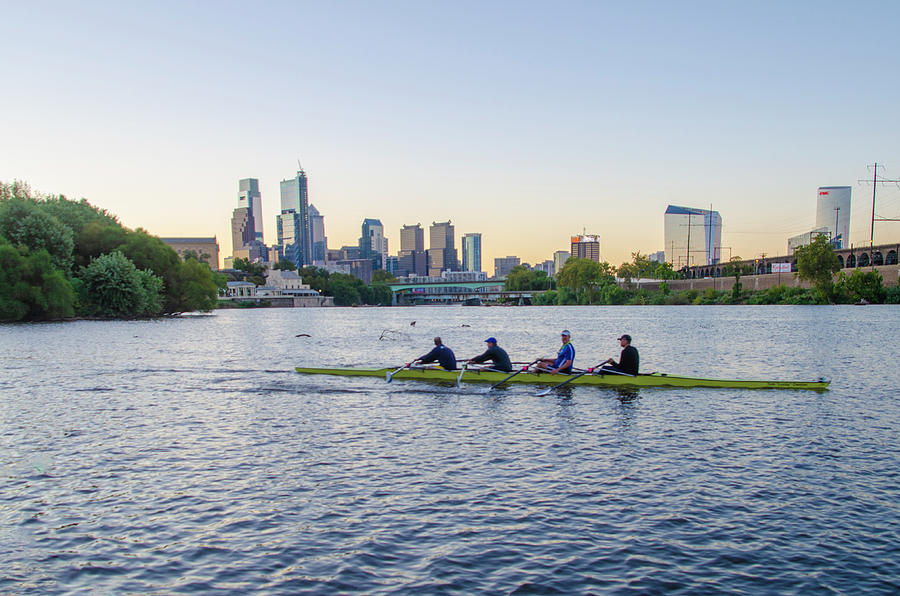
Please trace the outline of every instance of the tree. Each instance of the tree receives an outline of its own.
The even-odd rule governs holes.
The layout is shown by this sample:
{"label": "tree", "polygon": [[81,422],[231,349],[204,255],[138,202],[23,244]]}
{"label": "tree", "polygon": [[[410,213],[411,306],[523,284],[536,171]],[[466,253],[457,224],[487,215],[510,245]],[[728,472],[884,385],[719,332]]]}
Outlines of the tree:
{"label": "tree", "polygon": [[132,317],[156,315],[162,310],[161,294],[163,283],[161,279],[148,270],[138,270],[133,263],[119,250],[109,254],[99,256],[80,272],[79,278],[84,285],[84,296],[88,307],[93,314],[110,317]]}
{"label": "tree", "polygon": [[392,301],[392,293],[390,287],[386,284],[381,282],[377,282],[369,285],[369,294],[367,304],[387,306],[391,305]]}
{"label": "tree", "polygon": [[532,270],[523,265],[517,265],[512,268],[506,277],[505,284],[505,290],[510,291],[545,290],[551,288],[552,280],[547,275],[545,271],[537,270],[539,271]]}
{"label": "tree", "polygon": [[865,272],[858,268],[848,276],[843,272],[839,272],[835,295],[844,297],[848,301],[854,303],[864,301],[871,303],[882,303],[885,298],[885,289],[883,285],[883,276],[875,270]]}
{"label": "tree", "polygon": [[72,230],[51,215],[42,211],[38,204],[33,199],[15,198],[0,202],[0,235],[4,236],[11,244],[24,246],[33,251],[47,250],[55,267],[65,272],[71,268],[74,243]]}
{"label": "tree", "polygon": [[[589,259],[569,258],[557,276],[557,281],[560,286],[569,289],[577,298],[577,302],[587,304],[597,302],[603,293],[600,288],[616,284],[614,273],[615,269],[606,262],[600,263]],[[568,296],[561,293],[560,300],[568,299]]]}
{"label": "tree", "polygon": [[397,278],[392,274],[386,270],[382,269],[373,271],[371,281],[373,284],[378,283],[384,283],[386,284],[396,282]]}
{"label": "tree", "polygon": [[749,274],[752,270],[751,266],[743,262],[742,258],[738,256],[734,256],[730,260],[723,268],[723,274],[727,276],[733,275],[735,279],[732,289],[732,302],[740,302],[743,295],[743,289],[740,279],[742,275]]}
{"label": "tree", "polygon": [[51,256],[46,250],[32,251],[25,246],[15,247],[10,244],[0,235],[0,321],[7,321],[51,319],[71,317],[74,313],[75,293],[70,283],[61,272],[53,266]]}
{"label": "tree", "polygon": [[810,281],[817,292],[820,302],[831,302],[834,294],[834,284],[833,277],[836,272],[840,270],[840,263],[837,256],[834,252],[833,247],[824,234],[819,234],[810,244],[796,248],[794,254],[797,260],[798,274],[800,279]]}
{"label": "tree", "polygon": [[351,275],[338,273],[334,273],[330,279],[330,290],[334,298],[335,305],[342,306],[350,306],[363,303],[360,293],[360,286],[365,286],[362,282]]}
{"label": "tree", "polygon": [[273,265],[273,269],[281,270],[285,270],[296,271],[297,269],[296,265],[291,261],[287,259],[281,258],[277,263]]}

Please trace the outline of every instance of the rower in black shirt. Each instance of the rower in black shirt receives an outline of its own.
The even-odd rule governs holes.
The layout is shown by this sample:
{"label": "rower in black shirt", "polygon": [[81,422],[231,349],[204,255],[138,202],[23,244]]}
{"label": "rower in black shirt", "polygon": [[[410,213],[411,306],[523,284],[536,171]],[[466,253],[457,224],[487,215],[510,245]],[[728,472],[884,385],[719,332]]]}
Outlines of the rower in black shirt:
{"label": "rower in black shirt", "polygon": [[631,345],[632,336],[624,334],[617,339],[623,349],[618,364],[613,358],[609,358],[600,370],[606,369],[610,369],[630,375],[637,375],[639,368],[639,355],[638,350]]}
{"label": "rower in black shirt", "polygon": [[498,346],[496,338],[490,337],[484,341],[488,347],[484,353],[469,360],[468,363],[483,363],[489,360],[491,361],[491,369],[504,372],[512,372],[512,366],[507,352]]}
{"label": "rower in black shirt", "polygon": [[457,370],[455,355],[452,350],[443,344],[440,337],[434,337],[435,348],[425,355],[417,359],[413,363],[418,363],[425,364],[437,361],[441,367],[447,370]]}

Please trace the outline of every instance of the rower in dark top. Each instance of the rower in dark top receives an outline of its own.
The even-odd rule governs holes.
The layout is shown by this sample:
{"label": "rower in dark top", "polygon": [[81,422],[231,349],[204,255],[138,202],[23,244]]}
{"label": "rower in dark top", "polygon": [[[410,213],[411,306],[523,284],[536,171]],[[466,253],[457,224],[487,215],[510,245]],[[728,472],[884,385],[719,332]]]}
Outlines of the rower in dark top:
{"label": "rower in dark top", "polygon": [[451,349],[443,345],[440,337],[434,337],[435,348],[425,355],[415,360],[413,364],[417,363],[426,364],[437,361],[441,367],[447,370],[457,370],[455,355]]}
{"label": "rower in dark top", "polygon": [[630,375],[637,375],[639,368],[639,354],[637,349],[631,345],[632,338],[629,334],[624,334],[618,338],[620,345],[623,349],[620,356],[620,360],[617,364],[613,358],[609,358],[601,370],[606,369],[610,369]]}
{"label": "rower in dark top", "polygon": [[496,338],[490,337],[484,341],[488,347],[484,353],[469,360],[468,362],[478,364],[491,360],[491,369],[503,372],[512,372],[512,366],[508,355],[506,351],[498,346]]}
{"label": "rower in dark top", "polygon": [[570,340],[572,334],[567,330],[561,331],[562,346],[558,352],[556,359],[542,359],[535,364],[536,369],[554,374],[559,373],[571,373],[571,368],[574,364],[575,350]]}

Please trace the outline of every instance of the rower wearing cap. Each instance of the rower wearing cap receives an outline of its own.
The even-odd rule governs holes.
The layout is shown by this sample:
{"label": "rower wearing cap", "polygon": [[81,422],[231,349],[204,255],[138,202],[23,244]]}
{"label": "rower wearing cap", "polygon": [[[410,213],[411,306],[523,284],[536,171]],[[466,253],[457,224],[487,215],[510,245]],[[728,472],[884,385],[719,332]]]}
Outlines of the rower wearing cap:
{"label": "rower wearing cap", "polygon": [[468,362],[478,364],[491,360],[491,369],[503,372],[512,372],[512,366],[508,355],[506,351],[498,346],[496,338],[490,337],[485,340],[487,348],[484,353],[469,360]]}
{"label": "rower wearing cap", "polygon": [[543,359],[537,362],[535,366],[538,370],[549,372],[552,374],[561,373],[570,374],[574,363],[575,353],[574,347],[571,343],[571,333],[567,330],[563,330],[561,333],[562,346],[558,352],[556,359]]}
{"label": "rower wearing cap", "polygon": [[429,353],[416,359],[412,364],[428,364],[437,361],[441,367],[447,370],[457,370],[455,356],[452,350],[443,344],[440,337],[435,337],[433,341],[435,346]]}
{"label": "rower wearing cap", "polygon": [[618,338],[620,345],[623,349],[618,364],[613,358],[609,358],[603,368],[607,368],[631,375],[637,375],[639,367],[639,354],[637,349],[631,345],[632,338],[629,334],[624,334]]}

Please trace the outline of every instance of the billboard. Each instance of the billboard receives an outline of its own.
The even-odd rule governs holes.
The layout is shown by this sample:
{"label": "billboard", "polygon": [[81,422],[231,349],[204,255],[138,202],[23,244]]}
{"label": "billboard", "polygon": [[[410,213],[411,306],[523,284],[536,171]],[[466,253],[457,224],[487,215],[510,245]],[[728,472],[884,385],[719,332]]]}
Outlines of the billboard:
{"label": "billboard", "polygon": [[786,262],[784,263],[772,263],[771,268],[772,273],[791,273],[791,263]]}

